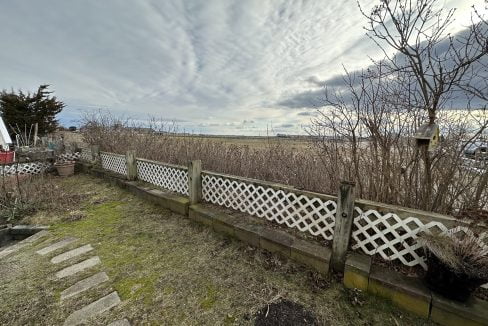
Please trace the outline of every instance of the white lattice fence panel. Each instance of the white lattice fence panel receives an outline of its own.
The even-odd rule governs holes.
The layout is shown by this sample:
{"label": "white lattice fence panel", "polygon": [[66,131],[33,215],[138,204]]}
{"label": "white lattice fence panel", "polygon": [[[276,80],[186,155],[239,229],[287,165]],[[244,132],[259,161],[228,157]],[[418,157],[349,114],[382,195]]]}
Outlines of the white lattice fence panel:
{"label": "white lattice fence panel", "polygon": [[65,153],[58,155],[57,159],[60,161],[72,161],[79,160],[81,153],[80,152],[76,152],[74,153]]}
{"label": "white lattice fence panel", "polygon": [[158,164],[145,161],[137,160],[137,167],[138,179],[142,180],[160,187],[166,189],[185,195],[189,195],[188,184],[188,174],[187,170],[174,167],[162,164]]}
{"label": "white lattice fence panel", "polygon": [[87,148],[83,148],[81,151],[80,155],[80,159],[84,161],[90,161],[92,160],[92,156],[91,149]]}
{"label": "white lattice fence panel", "polygon": [[488,232],[485,232],[478,236],[474,235],[467,227],[460,226],[450,229],[440,222],[434,221],[425,224],[419,219],[415,217],[409,217],[404,219],[400,218],[397,214],[391,213],[382,214],[375,210],[371,210],[363,211],[360,207],[355,207],[355,214],[353,231],[352,235],[353,241],[352,249],[356,250],[359,249],[369,255],[379,254],[383,259],[391,261],[398,260],[405,265],[410,266],[420,265],[425,269],[427,268],[422,247],[416,241],[417,237],[422,233],[441,233],[455,235],[465,234],[466,235],[476,237],[481,247],[488,251]]}
{"label": "white lattice fence panel", "polygon": [[296,228],[303,232],[308,232],[315,236],[320,236],[327,240],[332,240],[334,231],[336,206],[336,202],[331,200],[325,200],[315,197],[310,197],[300,194],[278,190],[272,188],[229,179],[222,177],[205,174],[202,179],[203,197],[205,201],[260,217],[263,217],[270,221],[273,221],[279,224],[285,224],[291,228]]}
{"label": "white lattice fence panel", "polygon": [[32,174],[30,175],[43,173],[51,164],[40,162],[31,162],[29,163],[23,163],[8,165],[0,166],[0,175],[14,175],[18,174],[21,175]]}
{"label": "white lattice fence panel", "polygon": [[103,168],[120,174],[127,175],[126,158],[124,155],[114,154],[105,153],[101,153],[100,155],[102,167]]}

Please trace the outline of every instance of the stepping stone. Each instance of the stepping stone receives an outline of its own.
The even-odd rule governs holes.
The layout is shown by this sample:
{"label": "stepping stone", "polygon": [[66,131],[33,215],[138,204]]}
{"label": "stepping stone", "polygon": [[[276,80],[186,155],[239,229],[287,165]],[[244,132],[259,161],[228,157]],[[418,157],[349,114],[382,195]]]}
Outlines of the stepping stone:
{"label": "stepping stone", "polygon": [[101,272],[80,281],[76,283],[70,287],[61,292],[61,300],[67,299],[77,295],[78,294],[96,286],[104,282],[109,280],[109,278],[105,272]]}
{"label": "stepping stone", "polygon": [[49,235],[49,232],[45,230],[42,230],[23,240],[19,243],[32,243],[36,241],[41,238],[45,237],[45,236]]}
{"label": "stepping stone", "polygon": [[56,277],[59,279],[70,276],[87,269],[97,265],[101,263],[101,262],[98,256],[95,256],[81,262],[65,268],[61,270],[56,273]]}
{"label": "stepping stone", "polygon": [[47,230],[50,228],[48,226],[36,225],[15,225],[17,226],[13,226],[10,230],[10,234],[15,235],[22,235],[29,236],[34,235],[39,232],[42,231]]}
{"label": "stepping stone", "polygon": [[18,243],[4,249],[1,251],[0,252],[0,258],[2,258],[6,256],[19,250],[27,245],[26,243]]}
{"label": "stepping stone", "polygon": [[41,238],[46,236],[49,235],[49,231],[41,231],[23,240],[18,243],[6,248],[1,251],[0,252],[0,258],[4,257],[19,250],[27,245],[36,241]]}
{"label": "stepping stone", "polygon": [[56,264],[63,262],[67,260],[83,254],[93,250],[93,247],[89,244],[84,246],[83,246],[69,251],[54,257],[51,259],[51,263]]}
{"label": "stepping stone", "polygon": [[37,253],[41,255],[45,255],[62,248],[72,243],[77,240],[79,239],[71,237],[70,237],[62,240],[42,249],[38,250]]}
{"label": "stepping stone", "polygon": [[106,311],[118,305],[121,301],[116,291],[112,293],[90,304],[79,310],[74,312],[65,320],[64,325],[69,326],[78,325],[85,322],[89,319]]}
{"label": "stepping stone", "polygon": [[113,322],[106,326],[131,326],[130,322],[126,319],[121,319],[123,320],[118,320]]}

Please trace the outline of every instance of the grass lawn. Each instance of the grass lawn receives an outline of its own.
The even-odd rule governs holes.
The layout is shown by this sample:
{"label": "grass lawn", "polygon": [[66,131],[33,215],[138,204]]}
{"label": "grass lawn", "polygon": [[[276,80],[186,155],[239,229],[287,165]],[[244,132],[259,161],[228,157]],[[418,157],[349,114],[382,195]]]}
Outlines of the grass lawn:
{"label": "grass lawn", "polygon": [[[40,241],[0,261],[0,325],[59,325],[72,312],[114,290],[118,291],[123,303],[101,316],[94,324],[106,324],[114,320],[126,317],[134,325],[144,324],[159,325],[253,325],[258,311],[284,299],[300,304],[317,318],[319,325],[423,325],[428,323],[393,307],[386,301],[360,293],[345,290],[337,280],[327,280],[297,265],[217,234],[178,215],[145,202],[124,191],[89,176],[79,175],[66,179],[55,178],[59,191],[76,193],[78,199],[70,209],[41,211],[27,218],[22,222],[51,225],[51,237]],[[91,244],[95,250],[74,260],[80,261],[97,254],[103,263],[91,270],[65,280],[55,280],[54,273],[74,261],[56,266],[48,261],[55,254],[40,257],[35,251],[65,236],[77,237],[81,240],[68,246],[73,249],[83,244]],[[106,271],[110,280],[97,288],[61,304],[59,300],[60,292],[74,283],[99,271]]]}

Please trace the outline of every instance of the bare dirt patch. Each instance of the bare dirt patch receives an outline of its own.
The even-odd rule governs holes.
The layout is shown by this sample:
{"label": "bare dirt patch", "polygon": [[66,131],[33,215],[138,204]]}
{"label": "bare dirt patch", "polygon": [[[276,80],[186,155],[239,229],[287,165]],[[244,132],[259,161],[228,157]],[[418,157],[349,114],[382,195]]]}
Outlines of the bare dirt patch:
{"label": "bare dirt patch", "polygon": [[304,306],[288,300],[281,300],[281,301],[267,305],[257,312],[255,319],[255,326],[319,326],[317,319],[312,312],[306,310]]}

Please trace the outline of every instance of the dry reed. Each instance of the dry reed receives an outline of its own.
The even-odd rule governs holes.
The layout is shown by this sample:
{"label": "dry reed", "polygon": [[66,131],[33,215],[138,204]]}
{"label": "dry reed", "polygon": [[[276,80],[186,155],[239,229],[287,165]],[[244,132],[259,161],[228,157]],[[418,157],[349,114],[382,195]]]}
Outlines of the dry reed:
{"label": "dry reed", "polygon": [[472,279],[488,280],[488,250],[482,247],[478,238],[466,234],[460,237],[448,235],[439,235],[423,234],[417,241],[427,250],[434,255],[454,272],[461,275],[466,275]]}
{"label": "dry reed", "polygon": [[480,185],[480,179],[487,177],[473,173],[463,167],[460,155],[458,142],[463,135],[452,132],[449,141],[444,141],[434,156],[430,173],[432,188],[427,190],[422,175],[421,155],[410,138],[397,136],[390,132],[384,137],[351,140],[346,137],[334,141],[318,134],[300,147],[290,146],[285,142],[274,142],[264,139],[261,147],[228,143],[220,140],[189,135],[176,134],[174,126],[164,124],[154,120],[144,123],[145,129],[141,129],[140,125],[130,120],[124,120],[105,114],[96,114],[84,118],[83,138],[89,144],[98,144],[103,151],[123,154],[128,150],[136,150],[137,157],[175,164],[186,165],[190,160],[201,159],[205,170],[288,184],[297,188],[329,194],[335,194],[341,180],[356,181],[356,197],[392,204],[450,214],[462,214],[468,210],[483,212],[488,202],[488,190]]}

